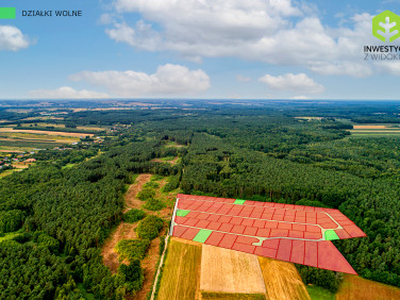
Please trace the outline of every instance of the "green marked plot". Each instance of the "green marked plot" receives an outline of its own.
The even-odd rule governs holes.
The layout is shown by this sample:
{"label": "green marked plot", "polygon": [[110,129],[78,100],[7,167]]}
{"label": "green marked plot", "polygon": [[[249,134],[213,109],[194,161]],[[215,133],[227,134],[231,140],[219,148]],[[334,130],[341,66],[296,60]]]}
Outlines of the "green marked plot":
{"label": "green marked plot", "polygon": [[340,239],[334,230],[326,230],[324,236],[325,236],[325,240],[336,240]]}
{"label": "green marked plot", "polygon": [[177,210],[177,211],[176,215],[180,217],[184,217],[188,215],[190,212],[190,210]]}
{"label": "green marked plot", "polygon": [[244,204],[246,200],[238,199],[236,199],[234,203],[235,204],[243,205]]}
{"label": "green marked plot", "polygon": [[16,8],[14,7],[0,7],[0,19],[15,19],[16,17]]}
{"label": "green marked plot", "polygon": [[197,234],[193,240],[194,241],[202,243],[204,243],[211,234],[212,232],[211,230],[201,229]]}

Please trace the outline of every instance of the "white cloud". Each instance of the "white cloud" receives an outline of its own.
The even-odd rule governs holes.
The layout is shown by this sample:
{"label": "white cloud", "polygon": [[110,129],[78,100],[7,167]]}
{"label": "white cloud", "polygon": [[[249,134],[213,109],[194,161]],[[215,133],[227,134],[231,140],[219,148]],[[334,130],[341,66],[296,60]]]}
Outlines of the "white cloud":
{"label": "white cloud", "polygon": [[251,80],[251,78],[249,77],[244,76],[239,74],[240,75],[236,75],[236,80],[240,82],[250,82]]}
{"label": "white cloud", "polygon": [[294,92],[298,94],[316,94],[324,92],[324,87],[313,80],[303,73],[297,74],[290,73],[280,76],[274,76],[267,74],[258,80],[265,83],[272,89],[280,91],[287,91]]}
{"label": "white cloud", "polygon": [[311,99],[307,96],[301,95],[297,96],[294,96],[289,99],[298,100],[304,100]]}
{"label": "white cloud", "polygon": [[6,26],[8,25],[4,26],[0,26],[0,50],[15,51],[26,48],[31,44],[26,35],[24,35],[17,27],[11,26]]}
{"label": "white cloud", "polygon": [[[149,51],[175,51],[184,57],[196,61],[201,61],[201,57],[234,57],[279,65],[301,66],[321,75],[348,75],[356,77],[364,77],[372,75],[376,70],[376,65],[363,61],[363,45],[381,43],[371,35],[371,14],[355,14],[345,25],[333,28],[324,25],[313,10],[306,6],[296,7],[291,0],[170,0],[115,0],[114,5],[115,11],[125,21],[114,21],[112,26],[105,31],[114,41],[127,43],[133,47]],[[130,13],[140,13],[141,19],[135,24],[129,24]]]}
{"label": "white cloud", "polygon": [[159,67],[154,74],[147,74],[142,72],[138,72],[130,70],[126,71],[110,71],[96,72],[86,71],[70,76],[70,79],[74,81],[85,81],[95,85],[99,85],[104,86],[113,93],[122,97],[156,96],[192,95],[207,90],[210,86],[210,78],[203,70],[190,70],[184,66],[168,64]]}
{"label": "white cloud", "polygon": [[85,99],[106,98],[110,98],[110,96],[104,93],[100,93],[92,91],[84,90],[79,91],[67,86],[66,86],[53,90],[47,90],[43,89],[39,90],[35,90],[28,92],[29,96],[34,98],[57,99]]}

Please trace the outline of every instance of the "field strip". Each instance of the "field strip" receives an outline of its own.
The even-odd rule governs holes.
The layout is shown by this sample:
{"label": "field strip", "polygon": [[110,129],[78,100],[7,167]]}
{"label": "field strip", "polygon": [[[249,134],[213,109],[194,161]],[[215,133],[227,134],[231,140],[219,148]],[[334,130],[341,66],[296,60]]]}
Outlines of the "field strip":
{"label": "field strip", "polygon": [[200,290],[208,292],[227,293],[258,294],[266,294],[266,289],[259,262],[256,255],[234,251],[218,247],[203,245],[201,265]]}
{"label": "field strip", "polygon": [[291,263],[271,259],[263,257],[258,257],[265,283],[268,296],[268,299],[272,300],[291,299],[308,300],[310,297],[304,284],[295,266]]}
{"label": "field strip", "polygon": [[202,245],[198,243],[182,243],[172,238],[169,245],[162,276],[160,288],[158,295],[158,299],[163,300],[176,300],[194,300],[199,299],[199,287],[201,267],[202,249]]}
{"label": "field strip", "polygon": [[76,137],[83,137],[90,136],[90,137],[94,136],[94,134],[84,133],[75,133],[69,132],[55,131],[29,130],[31,129],[23,130],[14,130],[11,128],[0,128],[0,132],[4,132],[21,133],[31,133],[47,135],[67,136]]}

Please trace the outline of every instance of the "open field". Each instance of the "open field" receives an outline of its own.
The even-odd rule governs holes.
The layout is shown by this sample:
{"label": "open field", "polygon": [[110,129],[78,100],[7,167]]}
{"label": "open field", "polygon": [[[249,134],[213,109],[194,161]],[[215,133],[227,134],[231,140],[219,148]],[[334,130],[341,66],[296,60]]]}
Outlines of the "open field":
{"label": "open field", "polygon": [[266,292],[265,286],[259,262],[258,261],[257,256],[208,245],[203,245],[203,249],[201,263],[201,271],[200,287],[201,291],[223,293],[261,294],[265,294]]}
{"label": "open field", "polygon": [[95,134],[83,133],[74,133],[70,132],[54,131],[49,131],[33,130],[35,129],[29,130],[14,130],[11,128],[0,128],[0,133],[6,132],[19,133],[29,133],[38,134],[55,136],[74,137],[79,137],[92,136]]}
{"label": "open field", "polygon": [[156,158],[151,160],[152,162],[156,162],[165,163],[165,162],[169,163],[173,165],[176,165],[179,161],[179,157],[177,156],[178,157],[168,156],[170,157]]}
{"label": "open field", "polygon": [[189,300],[198,299],[198,286],[200,274],[200,270],[202,251],[202,245],[199,243],[198,245],[185,243],[181,243],[172,238],[169,244],[168,252],[162,277],[160,289],[158,295],[158,299],[170,299]]}
{"label": "open field", "polygon": [[267,291],[268,299],[311,299],[304,284],[296,268],[293,264],[286,262],[271,259],[263,257],[258,257],[259,260]]}
{"label": "open field", "polygon": [[329,291],[321,287],[312,285],[307,285],[307,290],[312,300],[335,300],[335,295]]}
{"label": "open field", "polygon": [[353,130],[348,130],[352,135],[354,137],[386,137],[390,135],[391,136],[400,136],[400,129],[399,124],[392,123],[389,123],[385,124],[371,124],[353,125]]}
{"label": "open field", "polygon": [[11,170],[7,170],[1,173],[0,174],[0,179],[1,179],[7,176],[12,174],[12,173],[21,171],[24,169],[9,169]]}
{"label": "open field", "polygon": [[[61,132],[62,131],[64,131],[62,129],[72,130],[74,129],[81,130],[102,131],[103,131],[109,128],[109,126],[102,127],[96,126],[78,126],[75,128],[66,128],[64,124],[45,123],[41,122],[38,123],[33,120],[32,119],[32,123],[26,123],[20,124],[21,128],[26,129],[35,130],[35,127],[50,127],[59,128]],[[14,124],[7,125],[4,127],[9,128],[15,127],[19,124],[16,123]]]}
{"label": "open field", "polygon": [[336,300],[364,299],[362,300],[375,299],[383,299],[387,300],[396,299],[400,299],[400,288],[398,288],[376,282],[364,279],[358,276],[344,275],[344,281],[340,284],[339,289],[336,295]]}
{"label": "open field", "polygon": [[353,125],[353,129],[385,129],[389,127],[386,125]]}
{"label": "open field", "polygon": [[265,294],[238,294],[218,293],[202,292],[201,297],[202,300],[265,300],[266,298]]}

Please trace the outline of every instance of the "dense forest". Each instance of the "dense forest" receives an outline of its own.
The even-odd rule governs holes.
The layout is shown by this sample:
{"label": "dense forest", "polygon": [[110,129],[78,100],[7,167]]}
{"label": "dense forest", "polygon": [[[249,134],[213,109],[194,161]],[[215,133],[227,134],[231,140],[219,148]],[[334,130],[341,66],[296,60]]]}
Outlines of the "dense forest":
{"label": "dense forest", "polygon": [[[140,262],[123,266],[115,276],[103,265],[99,249],[110,232],[122,219],[123,195],[136,174],[145,172],[171,177],[166,189],[172,190],[179,187],[184,193],[189,193],[287,203],[321,205],[339,209],[359,226],[369,236],[361,239],[339,240],[335,244],[361,276],[400,287],[400,185],[399,178],[400,166],[399,147],[400,137],[354,137],[346,130],[352,128],[350,121],[387,122],[400,122],[390,111],[399,111],[397,103],[359,105],[355,103],[344,105],[333,104],[325,105],[305,103],[271,103],[246,105],[235,103],[217,105],[189,102],[193,106],[191,112],[180,108],[171,109],[177,103],[169,103],[167,108],[158,110],[88,111],[66,114],[64,121],[78,125],[91,124],[128,124],[132,126],[120,128],[117,135],[98,154],[96,149],[63,152],[49,151],[35,154],[39,164],[22,172],[12,174],[0,180],[0,298],[15,299],[28,297],[70,299],[85,298],[85,292],[92,293],[97,299],[119,299],[137,289],[140,283],[129,281],[136,276],[126,276],[140,269]],[[331,272],[299,267],[305,281],[322,285],[332,290],[338,285],[328,278],[340,278]],[[173,166],[167,163],[150,162],[154,158],[178,155],[182,157],[181,163]],[[321,116],[315,119],[294,118],[305,116]],[[20,118],[4,111],[5,117]],[[77,164],[72,168],[63,168],[69,163]],[[169,147],[175,143],[182,147]],[[384,111],[388,114],[374,114]]]}

